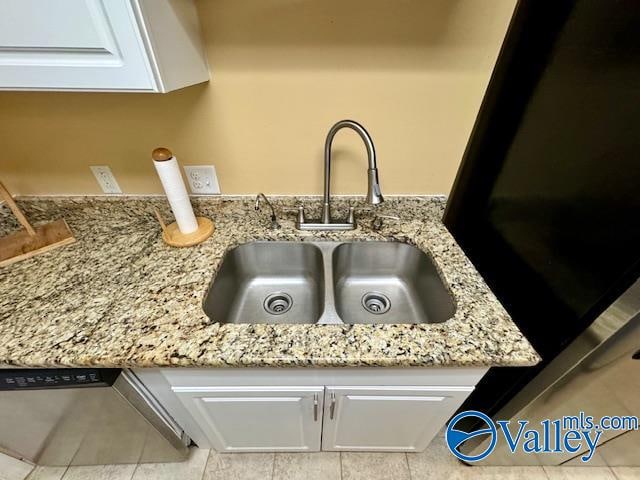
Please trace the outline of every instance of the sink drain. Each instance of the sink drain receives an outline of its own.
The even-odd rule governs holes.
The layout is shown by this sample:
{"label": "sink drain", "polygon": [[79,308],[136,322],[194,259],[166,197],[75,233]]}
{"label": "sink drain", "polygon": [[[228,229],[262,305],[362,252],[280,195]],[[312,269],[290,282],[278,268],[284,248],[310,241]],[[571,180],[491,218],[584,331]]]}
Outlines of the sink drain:
{"label": "sink drain", "polygon": [[264,308],[267,313],[274,315],[280,315],[285,313],[292,307],[293,301],[290,295],[283,292],[277,292],[279,293],[274,293],[267,296],[264,301]]}
{"label": "sink drain", "polygon": [[365,309],[370,313],[375,314],[383,314],[389,311],[391,303],[388,297],[383,294],[376,292],[370,292],[365,294],[362,298],[362,304]]}

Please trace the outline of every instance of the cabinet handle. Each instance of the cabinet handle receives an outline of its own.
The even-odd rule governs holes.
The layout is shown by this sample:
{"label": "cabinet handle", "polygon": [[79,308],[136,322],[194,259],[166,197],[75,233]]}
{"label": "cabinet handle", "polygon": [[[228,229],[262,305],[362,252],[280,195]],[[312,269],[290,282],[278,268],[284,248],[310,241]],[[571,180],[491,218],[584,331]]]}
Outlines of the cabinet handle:
{"label": "cabinet handle", "polygon": [[332,392],[330,395],[331,400],[330,407],[330,419],[333,420],[334,418],[336,403],[336,398],[335,393]]}
{"label": "cabinet handle", "polygon": [[314,421],[318,421],[318,394],[314,394]]}

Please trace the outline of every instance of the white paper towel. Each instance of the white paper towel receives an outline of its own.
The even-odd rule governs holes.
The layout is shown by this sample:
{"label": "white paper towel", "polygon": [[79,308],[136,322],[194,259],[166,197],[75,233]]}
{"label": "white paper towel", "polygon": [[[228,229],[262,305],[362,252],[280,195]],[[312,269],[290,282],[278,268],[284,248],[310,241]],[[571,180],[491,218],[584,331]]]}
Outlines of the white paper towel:
{"label": "white paper towel", "polygon": [[196,231],[198,227],[197,221],[192,208],[185,185],[183,181],[178,163],[176,158],[172,157],[171,159],[163,161],[153,161],[164,189],[172,210],[179,229],[181,233],[186,234]]}

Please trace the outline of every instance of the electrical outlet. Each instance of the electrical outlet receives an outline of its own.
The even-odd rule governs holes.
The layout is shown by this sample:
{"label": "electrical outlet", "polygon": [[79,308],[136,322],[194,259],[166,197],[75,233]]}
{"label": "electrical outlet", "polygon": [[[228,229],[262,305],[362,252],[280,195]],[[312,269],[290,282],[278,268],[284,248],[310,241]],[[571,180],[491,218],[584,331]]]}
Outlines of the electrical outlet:
{"label": "electrical outlet", "polygon": [[183,166],[192,194],[220,194],[220,189],[215,169],[216,168],[212,165],[210,166]]}
{"label": "electrical outlet", "polygon": [[113,194],[121,194],[122,192],[109,166],[90,166],[90,168],[96,178],[104,193]]}

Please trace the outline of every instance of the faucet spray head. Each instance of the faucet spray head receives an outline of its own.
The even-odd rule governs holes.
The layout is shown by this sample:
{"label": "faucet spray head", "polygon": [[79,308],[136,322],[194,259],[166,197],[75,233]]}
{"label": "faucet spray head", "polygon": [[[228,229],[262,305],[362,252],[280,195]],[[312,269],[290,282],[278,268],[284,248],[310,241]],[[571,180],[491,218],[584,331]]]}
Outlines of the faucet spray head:
{"label": "faucet spray head", "polygon": [[377,168],[369,168],[368,171],[368,180],[367,203],[375,205],[382,203],[384,200],[383,195],[382,195],[378,178],[378,172]]}

